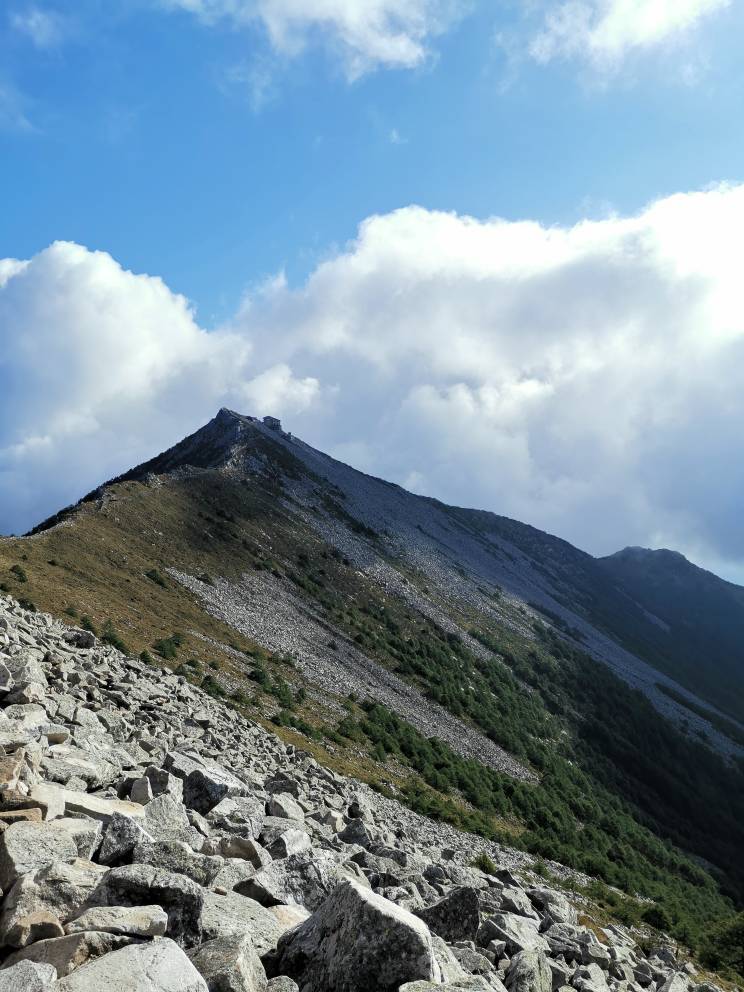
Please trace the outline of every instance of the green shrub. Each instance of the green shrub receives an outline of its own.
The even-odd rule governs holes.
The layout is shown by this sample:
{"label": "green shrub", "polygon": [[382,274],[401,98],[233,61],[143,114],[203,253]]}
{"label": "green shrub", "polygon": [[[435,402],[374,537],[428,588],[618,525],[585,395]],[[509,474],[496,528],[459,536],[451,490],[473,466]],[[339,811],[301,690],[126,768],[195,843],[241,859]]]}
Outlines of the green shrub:
{"label": "green shrub", "polygon": [[80,627],[90,632],[95,636],[97,636],[97,631],[95,626],[91,618],[87,615],[83,615],[80,619]]}
{"label": "green shrub", "polygon": [[178,650],[183,644],[184,639],[182,634],[178,633],[174,633],[168,637],[160,639],[153,644],[153,649],[165,660],[174,660],[178,654]]}
{"label": "green shrub", "polygon": [[201,683],[201,688],[209,695],[214,698],[220,699],[226,697],[226,691],[212,675],[206,674]]}
{"label": "green shrub", "polygon": [[101,640],[105,643],[112,646],[124,654],[129,654],[130,652],[128,647],[114,627],[110,619],[105,622],[101,635]]}
{"label": "green shrub", "polygon": [[152,568],[145,573],[146,577],[156,584],[164,588],[167,588],[167,582],[160,572],[156,568]]}
{"label": "green shrub", "polygon": [[19,583],[25,583],[29,580],[27,574],[21,565],[15,564],[10,568],[10,572],[14,574],[16,578]]}
{"label": "green shrub", "polygon": [[725,973],[734,980],[740,982],[744,980],[744,911],[718,923],[708,930],[701,942],[699,956],[701,961],[705,966]]}
{"label": "green shrub", "polygon": [[482,852],[472,861],[472,867],[476,868],[489,875],[495,875],[498,869],[494,862],[486,852]]}

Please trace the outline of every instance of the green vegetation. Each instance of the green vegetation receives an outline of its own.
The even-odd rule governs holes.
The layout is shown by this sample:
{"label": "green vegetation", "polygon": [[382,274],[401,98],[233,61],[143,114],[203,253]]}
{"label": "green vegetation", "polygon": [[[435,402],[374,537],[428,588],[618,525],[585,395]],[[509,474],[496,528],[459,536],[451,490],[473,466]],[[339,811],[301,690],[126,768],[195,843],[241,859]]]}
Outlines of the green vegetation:
{"label": "green vegetation", "polygon": [[487,874],[495,875],[498,870],[497,867],[491,858],[484,852],[481,852],[472,862],[472,866],[482,871]]}
{"label": "green vegetation", "polygon": [[165,638],[160,639],[152,645],[154,650],[165,660],[173,660],[177,658],[178,654],[178,649],[184,644],[184,638],[182,634],[176,632]]}
{"label": "green vegetation", "polygon": [[744,977],[744,911],[730,919],[717,924],[708,931],[701,946],[700,957],[702,963],[708,967],[723,973],[732,980],[741,982]]}
{"label": "green vegetation", "polygon": [[663,683],[656,682],[657,688],[677,703],[706,720],[734,742],[744,746],[744,730],[740,729],[734,722],[691,700],[670,686]]}
{"label": "green vegetation", "polygon": [[167,588],[167,582],[160,572],[156,568],[152,568],[145,572],[145,576],[153,582],[163,588]]}
{"label": "green vegetation", "polygon": [[20,583],[28,583],[28,577],[26,572],[23,567],[19,564],[15,564],[10,568],[10,572],[15,576],[16,580]]}
{"label": "green vegetation", "polygon": [[101,636],[101,641],[112,646],[124,654],[130,654],[129,648],[117,632],[110,618],[105,623],[102,629]]}

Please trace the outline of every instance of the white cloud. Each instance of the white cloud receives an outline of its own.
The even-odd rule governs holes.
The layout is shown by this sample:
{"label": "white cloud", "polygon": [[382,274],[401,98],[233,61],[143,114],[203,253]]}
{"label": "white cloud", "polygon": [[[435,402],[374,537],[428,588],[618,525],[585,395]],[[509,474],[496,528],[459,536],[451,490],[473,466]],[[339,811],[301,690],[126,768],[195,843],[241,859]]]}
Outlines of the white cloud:
{"label": "white cloud", "polygon": [[338,386],[332,418],[303,417],[291,428],[334,451],[364,450],[366,469],[453,502],[490,508],[545,527],[595,551],[608,551],[627,543],[652,543],[658,536],[695,555],[744,560],[744,537],[739,520],[744,478],[739,425],[744,419],[744,290],[738,265],[744,246],[744,185],[667,198],[631,218],[612,217],[567,228],[548,228],[533,222],[484,221],[412,207],[365,221],[354,244],[317,268],[305,286],[294,291],[279,281],[264,299],[256,298],[234,325],[236,333],[249,334],[265,358],[288,363],[296,375],[315,375]]}
{"label": "white cloud", "polygon": [[744,285],[739,275],[744,239],[744,184],[669,197],[630,217],[612,216],[567,228],[441,213],[411,207],[364,221],[354,242],[318,266],[304,285],[294,289],[280,276],[248,299],[229,326],[207,335],[186,302],[157,279],[124,272],[111,258],[71,245],[56,245],[27,263],[0,262],[0,338],[9,345],[0,353],[0,377],[10,386],[0,393],[0,472],[5,518],[30,523],[107,476],[152,454],[207,419],[224,403],[251,413],[277,412],[295,434],[372,472],[451,502],[483,507],[531,522],[598,553],[625,545],[666,543],[718,567],[744,561],[740,511],[744,482],[740,427],[744,419]]}
{"label": "white cloud", "polygon": [[10,15],[10,23],[15,30],[26,36],[40,49],[51,48],[59,44],[63,39],[65,32],[64,21],[57,13],[34,6],[30,6],[26,9],[16,11]]}
{"label": "white cloud", "polygon": [[546,15],[543,28],[533,40],[530,53],[541,63],[557,58],[579,58],[587,60],[597,68],[604,69],[615,67],[628,55],[678,42],[687,36],[712,14],[729,6],[732,0],[563,0]]}
{"label": "white cloud", "polygon": [[208,24],[226,20],[238,26],[262,25],[275,52],[292,57],[317,40],[323,41],[339,54],[349,78],[354,79],[375,68],[413,68],[427,59],[429,41],[444,30],[458,14],[464,10],[469,0],[159,0],[166,8],[183,10],[198,16]]}
{"label": "white cloud", "polygon": [[249,404],[259,412],[298,413],[316,400],[320,387],[311,379],[295,381],[287,367],[255,366],[250,343],[228,332],[209,334],[199,327],[186,298],[172,293],[160,279],[125,271],[107,254],[60,241],[25,263],[9,259],[0,262],[0,378],[4,382],[0,398],[0,529],[23,530],[55,508],[73,500],[103,480],[151,456],[208,420],[224,402],[239,407]]}

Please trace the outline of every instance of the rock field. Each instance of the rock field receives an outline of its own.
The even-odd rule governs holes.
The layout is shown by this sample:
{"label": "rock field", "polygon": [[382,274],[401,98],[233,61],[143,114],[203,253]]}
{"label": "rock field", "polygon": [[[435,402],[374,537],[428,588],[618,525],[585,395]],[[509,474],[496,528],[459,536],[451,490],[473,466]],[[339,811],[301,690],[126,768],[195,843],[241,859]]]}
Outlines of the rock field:
{"label": "rock field", "polygon": [[[529,857],[424,819],[354,781],[342,778],[167,670],[143,664],[43,614],[25,612],[10,598],[0,596],[0,889],[0,992],[365,992],[425,992],[430,989],[553,992],[714,992],[669,943],[643,953],[633,936],[620,927],[580,926],[576,905],[531,873]],[[471,866],[480,853],[494,861],[493,874]]]}

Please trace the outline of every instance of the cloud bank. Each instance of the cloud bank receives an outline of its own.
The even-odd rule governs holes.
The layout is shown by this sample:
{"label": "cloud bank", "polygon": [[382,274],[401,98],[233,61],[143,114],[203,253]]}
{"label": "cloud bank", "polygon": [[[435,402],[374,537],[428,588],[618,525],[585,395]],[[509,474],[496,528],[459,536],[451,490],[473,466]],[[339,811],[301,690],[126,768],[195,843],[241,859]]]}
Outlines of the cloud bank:
{"label": "cloud bank", "polygon": [[11,386],[0,397],[0,483],[3,493],[0,527],[19,530],[110,475],[166,447],[227,404],[248,412],[280,414],[293,432],[360,467],[446,501],[492,509],[551,530],[594,552],[604,553],[630,543],[675,547],[731,575],[744,564],[744,533],[739,522],[744,473],[740,424],[744,419],[744,287],[740,275],[744,222],[744,186],[725,186],[657,201],[638,215],[552,228],[528,221],[483,220],[411,207],[364,221],[355,240],[294,289],[279,277],[248,299],[228,326],[209,333],[199,327],[193,310],[158,279],[126,273],[111,257],[69,244],[57,244],[28,262],[0,262],[0,373]]}

